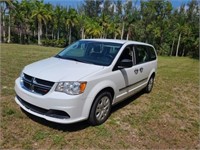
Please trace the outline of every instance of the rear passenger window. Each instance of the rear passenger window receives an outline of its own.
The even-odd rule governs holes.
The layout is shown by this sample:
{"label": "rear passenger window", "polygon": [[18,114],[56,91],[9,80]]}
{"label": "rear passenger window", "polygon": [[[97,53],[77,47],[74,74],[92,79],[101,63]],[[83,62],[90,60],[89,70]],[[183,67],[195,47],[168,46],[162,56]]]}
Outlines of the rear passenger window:
{"label": "rear passenger window", "polygon": [[135,49],[136,59],[136,64],[139,64],[144,63],[150,61],[149,53],[148,50],[147,46],[139,45],[137,45]]}
{"label": "rear passenger window", "polygon": [[152,47],[148,47],[150,55],[150,60],[156,60],[156,55],[154,49]]}

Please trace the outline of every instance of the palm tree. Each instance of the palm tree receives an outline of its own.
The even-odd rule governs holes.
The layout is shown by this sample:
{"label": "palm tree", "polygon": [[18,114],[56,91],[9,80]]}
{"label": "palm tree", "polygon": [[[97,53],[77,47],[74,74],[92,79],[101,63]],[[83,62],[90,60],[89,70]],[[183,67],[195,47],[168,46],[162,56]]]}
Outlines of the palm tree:
{"label": "palm tree", "polygon": [[35,18],[36,22],[37,20],[38,28],[38,45],[41,45],[41,41],[42,29],[42,23],[46,24],[49,19],[50,21],[51,17],[51,16],[48,12],[45,6],[42,2],[36,1],[35,3],[35,7],[32,13],[32,18]]}
{"label": "palm tree", "polygon": [[109,24],[109,20],[108,22],[109,18],[106,14],[102,13],[102,15],[99,21],[101,26],[102,26],[102,38],[106,38],[107,36],[107,31]]}
{"label": "palm tree", "polygon": [[60,32],[61,26],[63,19],[64,15],[64,11],[63,7],[59,6],[56,6],[55,10],[53,16],[54,14],[55,19],[54,17],[55,21],[55,22],[54,26],[57,32],[57,40],[61,39],[60,38]]}
{"label": "palm tree", "polygon": [[180,10],[176,17],[179,19],[176,24],[176,28],[175,30],[178,34],[177,33],[178,37],[178,41],[176,51],[176,57],[178,56],[179,52],[179,47],[181,42],[181,38],[183,34],[187,29],[187,26],[185,20],[185,14],[184,16],[185,12],[185,5],[182,5],[180,8]]}
{"label": "palm tree", "polygon": [[[0,1],[1,3],[1,7],[0,5],[1,9],[0,12],[0,16],[2,15],[3,32],[3,40],[5,43],[6,39],[5,34],[6,36],[5,29],[5,13],[7,9],[9,10],[8,15],[8,38],[7,42],[10,43],[10,25],[11,27],[10,22],[11,22],[10,19],[11,21],[10,15],[11,9],[15,8],[14,7],[13,2],[13,0],[2,0]],[[3,12],[3,16],[2,14]],[[1,19],[0,21],[1,23]],[[1,41],[1,37],[0,39]]]}
{"label": "palm tree", "polygon": [[102,36],[102,31],[103,33],[102,28],[97,21],[94,20],[96,19],[88,18],[85,20],[85,31],[86,37],[94,38],[92,37],[97,38],[98,38]]}
{"label": "palm tree", "polygon": [[85,35],[86,33],[85,32],[88,19],[88,17],[82,13],[77,16],[78,18],[78,23],[80,30],[80,35],[81,39],[83,39],[87,36]]}
{"label": "palm tree", "polygon": [[22,40],[22,29],[24,18],[24,13],[25,15],[24,11],[21,10],[21,9],[23,5],[21,3],[21,6],[17,0],[14,4],[16,8],[13,16],[15,18],[14,21],[16,22],[14,22],[17,28],[18,32],[17,31],[19,38],[19,43],[21,44],[22,43],[21,38]]}
{"label": "palm tree", "polygon": [[100,37],[102,33],[102,29],[101,26],[99,26],[98,22],[92,22],[94,23],[90,25],[92,25],[92,28],[91,32],[90,32],[93,37],[98,38]]}
{"label": "palm tree", "polygon": [[65,22],[65,24],[67,27],[69,31],[69,35],[68,40],[69,38],[68,44],[72,43],[71,42],[71,37],[72,27],[74,27],[78,22],[77,13],[75,9],[71,8],[70,8],[67,15]]}
{"label": "palm tree", "polygon": [[118,23],[113,21],[113,22],[110,23],[108,27],[108,31],[109,35],[113,36],[111,37],[115,39],[117,38],[117,37],[120,33],[121,32],[119,27]]}
{"label": "palm tree", "polygon": [[19,42],[22,43],[22,34],[24,37],[25,42],[24,40],[24,42],[28,43],[30,42],[31,28],[33,26],[34,22],[33,18],[31,18],[32,14],[32,11],[34,4],[35,3],[31,2],[23,0],[20,4],[17,0],[14,4],[16,8],[15,10],[14,17],[15,24],[17,25],[19,38]]}

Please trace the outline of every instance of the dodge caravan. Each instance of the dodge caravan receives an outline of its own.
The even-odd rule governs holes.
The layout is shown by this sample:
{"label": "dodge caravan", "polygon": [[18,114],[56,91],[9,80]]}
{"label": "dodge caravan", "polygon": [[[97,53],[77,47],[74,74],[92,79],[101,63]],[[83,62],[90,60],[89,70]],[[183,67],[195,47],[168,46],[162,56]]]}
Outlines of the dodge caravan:
{"label": "dodge caravan", "polygon": [[55,56],[27,65],[22,71],[20,77],[15,80],[15,88],[16,94],[15,101],[22,109],[31,114],[53,122],[64,124],[73,123],[84,120],[88,120],[93,125],[99,125],[105,122],[109,116],[113,105],[142,90],[145,90],[148,94],[152,90],[156,73],[157,65],[157,55],[153,46],[145,43],[133,41],[103,39],[84,39],[76,42],[67,47]]}

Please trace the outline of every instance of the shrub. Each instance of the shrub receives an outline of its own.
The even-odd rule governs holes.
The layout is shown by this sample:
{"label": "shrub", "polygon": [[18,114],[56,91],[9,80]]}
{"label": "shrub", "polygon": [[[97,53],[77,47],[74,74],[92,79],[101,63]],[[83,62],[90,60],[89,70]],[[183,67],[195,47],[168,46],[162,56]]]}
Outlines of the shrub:
{"label": "shrub", "polygon": [[52,39],[44,39],[46,40],[42,40],[42,45],[46,46],[59,47],[65,47],[66,45],[66,40],[64,39],[58,39],[60,40]]}

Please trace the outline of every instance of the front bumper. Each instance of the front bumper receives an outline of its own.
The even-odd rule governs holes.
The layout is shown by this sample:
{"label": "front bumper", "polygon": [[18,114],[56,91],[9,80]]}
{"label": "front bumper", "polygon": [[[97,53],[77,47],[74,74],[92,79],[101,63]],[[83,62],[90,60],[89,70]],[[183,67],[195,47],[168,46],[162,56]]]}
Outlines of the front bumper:
{"label": "front bumper", "polygon": [[84,110],[84,105],[86,105],[87,98],[83,95],[85,94],[77,95],[68,95],[64,93],[54,91],[55,87],[53,86],[51,90],[46,94],[44,95],[40,95],[33,93],[30,92],[22,88],[20,84],[20,78],[17,78],[15,82],[15,91],[17,96],[15,98],[16,103],[24,110],[29,113],[36,116],[40,117],[53,122],[65,124],[78,122],[82,120],[86,120],[87,119],[89,114],[89,110]]}

